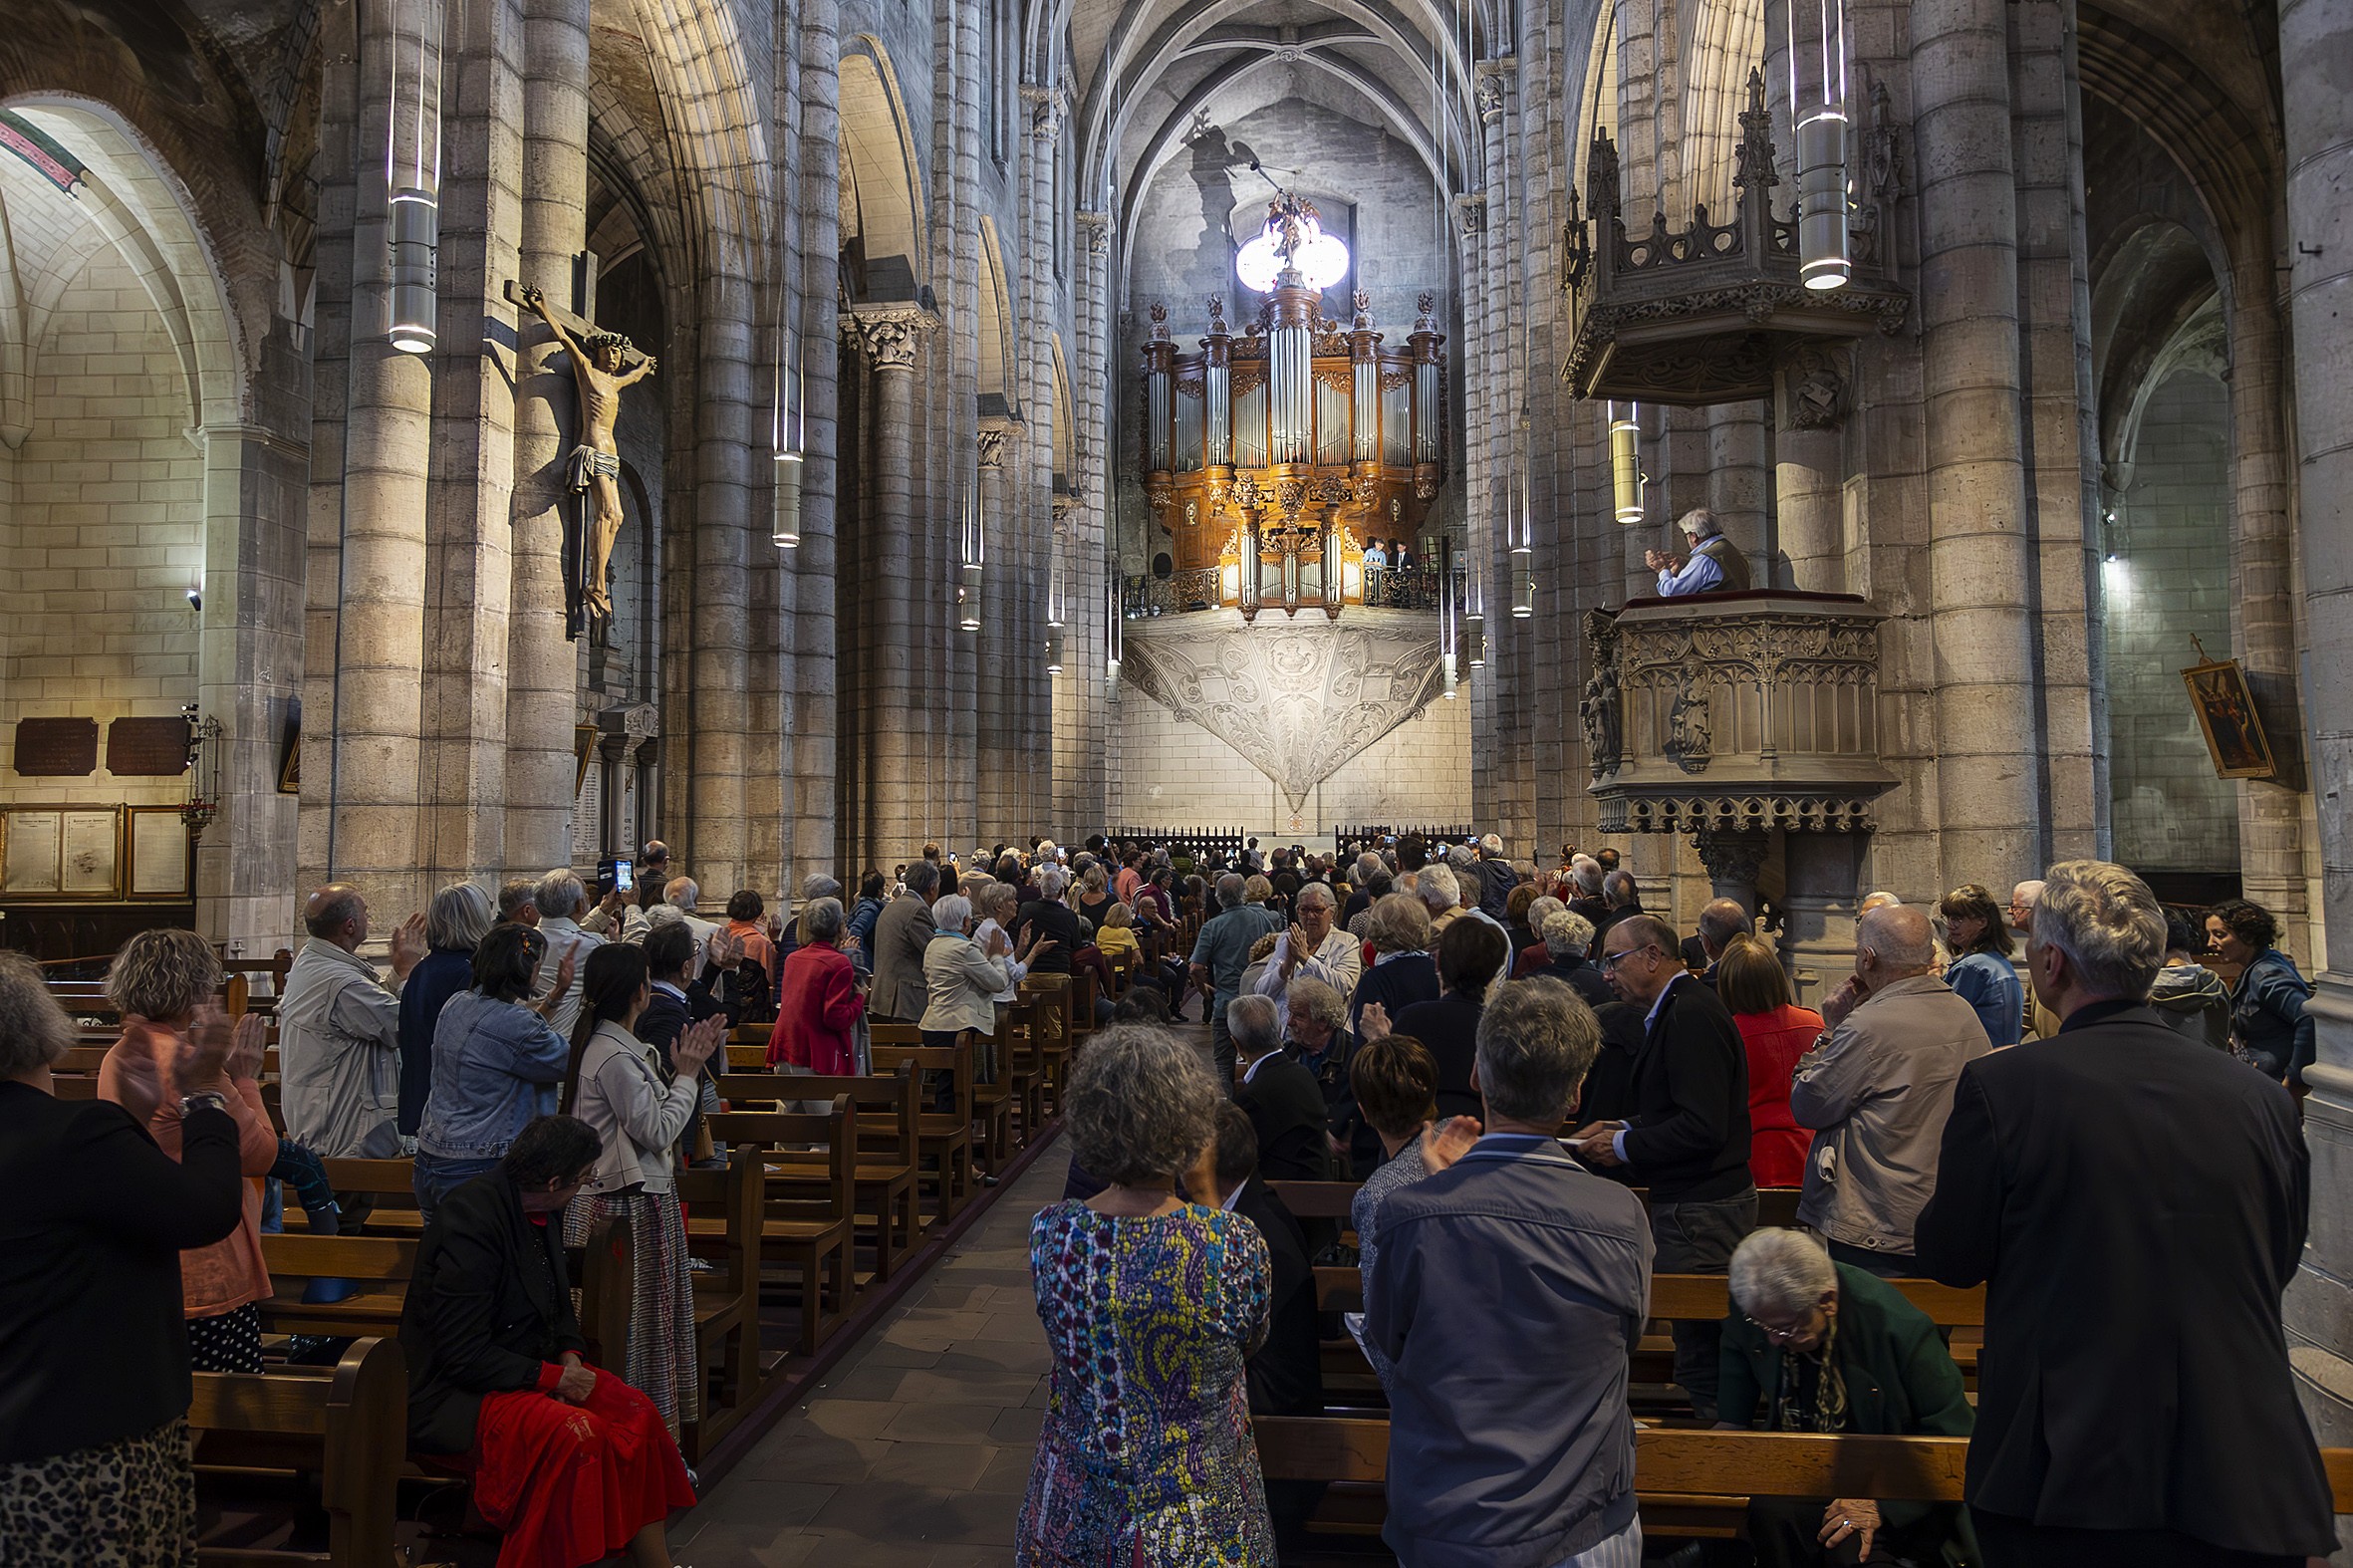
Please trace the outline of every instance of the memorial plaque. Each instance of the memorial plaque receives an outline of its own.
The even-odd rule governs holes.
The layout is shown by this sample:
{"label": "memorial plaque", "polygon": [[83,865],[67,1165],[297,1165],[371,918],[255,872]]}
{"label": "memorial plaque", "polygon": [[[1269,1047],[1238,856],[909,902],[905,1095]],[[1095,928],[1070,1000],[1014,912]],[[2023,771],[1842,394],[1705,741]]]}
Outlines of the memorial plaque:
{"label": "memorial plaque", "polygon": [[96,772],[98,756],[98,721],[89,717],[22,718],[15,729],[14,770],[20,776],[61,777],[86,777]]}
{"label": "memorial plaque", "polygon": [[186,770],[189,760],[190,730],[185,716],[164,717],[123,717],[113,720],[108,729],[107,769],[117,776],[164,777],[177,776]]}

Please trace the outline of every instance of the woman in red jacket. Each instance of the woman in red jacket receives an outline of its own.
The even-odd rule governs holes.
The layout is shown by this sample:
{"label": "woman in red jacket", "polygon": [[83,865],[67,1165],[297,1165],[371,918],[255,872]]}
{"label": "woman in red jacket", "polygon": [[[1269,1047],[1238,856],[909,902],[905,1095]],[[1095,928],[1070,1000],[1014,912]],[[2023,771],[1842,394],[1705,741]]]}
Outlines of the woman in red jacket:
{"label": "woman in red jacket", "polygon": [[1819,1013],[1793,1005],[1787,978],[1777,957],[1754,937],[1736,936],[1717,962],[1715,991],[1740,1030],[1747,1057],[1752,1179],[1758,1187],[1800,1187],[1812,1135],[1795,1123],[1791,1103],[1793,1069],[1825,1026]]}
{"label": "woman in red jacket", "polygon": [[784,1071],[796,1068],[822,1076],[855,1074],[855,1030],[867,1004],[850,957],[839,945],[847,923],[843,908],[837,898],[815,900],[803,911],[804,940],[783,963],[777,1015],[766,1055],[771,1070]]}

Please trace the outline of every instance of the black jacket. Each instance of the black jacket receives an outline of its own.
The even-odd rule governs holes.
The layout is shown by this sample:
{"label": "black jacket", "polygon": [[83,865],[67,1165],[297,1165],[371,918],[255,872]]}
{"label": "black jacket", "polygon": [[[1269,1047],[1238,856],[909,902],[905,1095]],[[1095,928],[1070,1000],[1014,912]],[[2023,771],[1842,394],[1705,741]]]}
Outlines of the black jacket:
{"label": "black jacket", "polygon": [[1266,1341],[1245,1365],[1249,1407],[1254,1416],[1319,1416],[1324,1413],[1320,1337],[1314,1275],[1302,1225],[1260,1176],[1252,1176],[1234,1201],[1233,1210],[1254,1223],[1268,1246],[1271,1268],[1269,1329]]}
{"label": "black jacket", "polygon": [[1438,999],[1440,990],[1434,958],[1417,952],[1365,967],[1350,1000],[1348,1026],[1352,1034],[1361,1035],[1361,1014],[1367,1003],[1382,1003],[1393,1026],[1408,1006]]}
{"label": "black jacket", "polygon": [[[1587,1076],[1573,1121],[1578,1127],[1597,1120],[1626,1120],[1631,1108],[1634,1064],[1642,1049],[1645,1034],[1644,1013],[1640,1007],[1623,1001],[1612,1001],[1594,1009],[1601,1028],[1601,1042],[1594,1066]],[[1600,1167],[1599,1174],[1618,1176],[1626,1175],[1623,1167]]]}
{"label": "black jacket", "polygon": [[1557,979],[1570,986],[1588,1006],[1597,1010],[1610,1005],[1622,1005],[1614,990],[1598,968],[1581,955],[1572,954],[1568,961],[1554,959],[1544,967],[1532,971],[1523,978],[1547,977]]}
{"label": "black jacket", "polygon": [[1402,1013],[1392,1013],[1393,1033],[1417,1038],[1431,1053],[1438,1072],[1437,1103],[1440,1118],[1462,1115],[1476,1117],[1483,1116],[1482,1098],[1472,1086],[1476,1028],[1482,1008],[1479,1002],[1465,993],[1449,993],[1438,999],[1413,1005]]}
{"label": "black jacket", "polygon": [[1318,1063],[1311,1063],[1304,1053],[1292,1048],[1297,1059],[1316,1079],[1324,1100],[1328,1131],[1348,1152],[1351,1178],[1362,1180],[1382,1162],[1379,1136],[1365,1121],[1351,1083],[1350,1068],[1360,1043],[1345,1030],[1336,1030]]}
{"label": "black jacket", "polygon": [[1261,1061],[1247,1080],[1236,1087],[1235,1099],[1249,1117],[1258,1140],[1260,1172],[1268,1179],[1326,1180],[1330,1174],[1326,1128],[1327,1114],[1323,1093],[1315,1077],[1289,1052],[1279,1051]]}
{"label": "black jacket", "polygon": [[461,1454],[473,1446],[481,1401],[487,1394],[538,1387],[543,1369],[567,1350],[586,1353],[572,1302],[561,1235],[561,1214],[549,1214],[545,1225],[535,1224],[523,1211],[516,1183],[501,1168],[464,1183],[443,1198],[421,1240],[398,1331],[408,1369],[410,1443],[420,1451]]}
{"label": "black jacket", "polygon": [[1973,1506],[2055,1527],[2172,1530],[2231,1551],[2302,1558],[2335,1551],[2330,1489],[2293,1386],[2281,1322],[2282,1293],[2296,1274],[2307,1221],[2310,1159],[2288,1091],[2241,1062],[2185,1040],[2144,1006],[2097,1002],[2072,1014],[2057,1036],[1983,1056],[1963,1068],[1941,1146],[1937,1187],[1915,1226],[1922,1271],[1951,1285],[1987,1284],[1986,1337],[1965,1495]]}
{"label": "black jacket", "polygon": [[1631,1179],[1648,1187],[1657,1201],[1710,1201],[1734,1196],[1752,1184],[1748,1168],[1750,1134],[1746,1053],[1733,1018],[1711,991],[1687,974],[1678,974],[1649,1028],[1633,1065],[1625,1154]]}
{"label": "black jacket", "polygon": [[192,1396],[178,1254],[219,1240],[236,1229],[244,1213],[237,1125],[226,1112],[198,1109],[182,1122],[182,1159],[173,1162],[124,1107],[106,1101],[61,1101],[28,1085],[0,1080],[0,1188],[10,1195],[0,1210],[0,1464],[16,1464],[142,1436],[186,1413]]}

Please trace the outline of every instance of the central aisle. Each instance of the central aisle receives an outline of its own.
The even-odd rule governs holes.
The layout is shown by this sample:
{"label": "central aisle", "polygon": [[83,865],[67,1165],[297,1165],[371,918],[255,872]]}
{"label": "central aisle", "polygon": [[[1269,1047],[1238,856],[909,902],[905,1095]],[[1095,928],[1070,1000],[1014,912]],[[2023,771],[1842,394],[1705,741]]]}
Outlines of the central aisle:
{"label": "central aisle", "polygon": [[1037,1210],[1061,1196],[1069,1159],[1060,1144],[1043,1152],[905,1304],[850,1352],[813,1399],[784,1417],[671,1535],[672,1557],[684,1568],[1010,1568],[1016,1519],[1048,1394],[1048,1353],[1034,1307],[1027,1258],[1027,1231]]}

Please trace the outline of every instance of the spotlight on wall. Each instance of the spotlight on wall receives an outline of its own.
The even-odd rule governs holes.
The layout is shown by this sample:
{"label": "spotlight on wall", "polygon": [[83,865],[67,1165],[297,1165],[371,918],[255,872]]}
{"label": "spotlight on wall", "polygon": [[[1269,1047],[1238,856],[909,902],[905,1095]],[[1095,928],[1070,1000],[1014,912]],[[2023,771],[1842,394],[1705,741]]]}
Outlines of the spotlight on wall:
{"label": "spotlight on wall", "polygon": [[185,592],[185,597],[192,611],[200,613],[202,609],[202,602],[200,590],[191,586]]}

